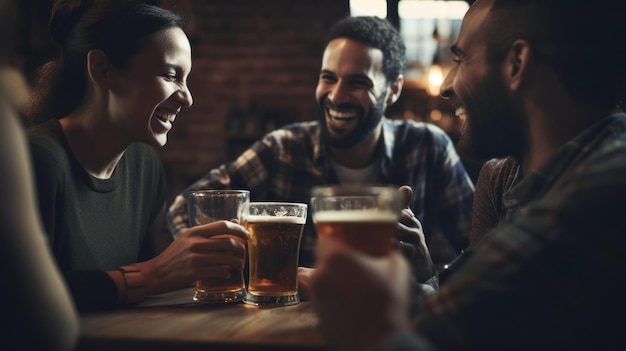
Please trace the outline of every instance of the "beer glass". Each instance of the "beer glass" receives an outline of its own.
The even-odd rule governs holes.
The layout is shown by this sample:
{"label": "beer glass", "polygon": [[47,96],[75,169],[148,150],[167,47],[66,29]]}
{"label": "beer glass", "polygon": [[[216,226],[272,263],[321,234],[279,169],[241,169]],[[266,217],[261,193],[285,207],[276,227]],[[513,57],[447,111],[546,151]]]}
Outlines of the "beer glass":
{"label": "beer glass", "polygon": [[311,212],[318,237],[325,237],[340,241],[357,250],[373,256],[385,256],[392,250],[396,231],[396,225],[399,219],[401,211],[401,200],[399,190],[393,186],[349,184],[351,185],[334,185],[314,187],[311,193]]}
{"label": "beer glass", "polygon": [[[243,225],[248,210],[249,200],[249,191],[245,190],[200,190],[187,192],[187,200],[188,214],[190,227],[222,220],[236,220]],[[215,278],[197,281],[193,301],[208,303],[215,303],[241,301],[245,294],[245,287],[242,269],[231,269],[230,278]],[[241,238],[225,234],[224,236],[233,238],[245,244]],[[218,235],[214,238],[223,237]]]}
{"label": "beer glass", "polygon": [[297,279],[299,250],[300,242],[307,215],[307,205],[299,203],[271,202],[251,202],[249,206],[249,214],[246,219],[246,227],[250,234],[248,245],[249,269],[249,275],[247,293],[243,302],[254,305],[291,305],[299,303]]}

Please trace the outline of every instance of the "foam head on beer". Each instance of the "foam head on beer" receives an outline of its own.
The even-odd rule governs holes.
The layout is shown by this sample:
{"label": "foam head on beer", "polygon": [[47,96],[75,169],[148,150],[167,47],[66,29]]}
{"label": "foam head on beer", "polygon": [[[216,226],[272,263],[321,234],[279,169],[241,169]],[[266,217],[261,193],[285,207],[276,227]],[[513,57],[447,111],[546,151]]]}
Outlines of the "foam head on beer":
{"label": "foam head on beer", "polygon": [[311,201],[314,224],[319,237],[326,237],[338,240],[362,252],[376,256],[382,256],[388,254],[393,246],[397,222],[400,214],[400,197],[397,188],[388,186],[350,185],[321,186],[313,189]]}

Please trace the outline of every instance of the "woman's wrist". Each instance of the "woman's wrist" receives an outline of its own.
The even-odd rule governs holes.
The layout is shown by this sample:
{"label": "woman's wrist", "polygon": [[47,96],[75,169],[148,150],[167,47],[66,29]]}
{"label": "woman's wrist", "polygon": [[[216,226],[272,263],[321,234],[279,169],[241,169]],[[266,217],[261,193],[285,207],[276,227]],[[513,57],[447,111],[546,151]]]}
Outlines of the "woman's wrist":
{"label": "woman's wrist", "polygon": [[121,274],[123,284],[120,295],[117,302],[121,305],[130,305],[142,301],[147,295],[146,283],[142,272],[136,264],[131,264],[118,267],[118,270]]}

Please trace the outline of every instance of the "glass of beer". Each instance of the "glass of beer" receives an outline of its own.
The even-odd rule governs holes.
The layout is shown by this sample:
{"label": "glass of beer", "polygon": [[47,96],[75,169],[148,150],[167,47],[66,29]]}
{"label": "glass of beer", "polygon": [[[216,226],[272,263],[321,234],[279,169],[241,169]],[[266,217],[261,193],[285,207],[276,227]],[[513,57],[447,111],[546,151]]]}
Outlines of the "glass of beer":
{"label": "glass of beer", "polygon": [[389,254],[393,247],[397,224],[401,211],[401,200],[398,188],[392,186],[352,184],[348,185],[336,185],[313,187],[311,194],[311,206],[313,221],[318,237],[325,237],[340,241],[353,248],[367,254],[374,256],[383,256]]}
{"label": "glass of beer", "polygon": [[[222,220],[236,220],[243,225],[248,210],[249,200],[249,191],[245,190],[200,190],[187,192],[187,200],[188,214],[190,226],[196,226]],[[216,278],[197,281],[193,301],[207,303],[216,303],[241,301],[245,295],[245,286],[243,274],[243,269],[237,269],[231,268],[230,278]],[[224,234],[225,237],[231,237],[245,244],[245,241],[238,237]],[[215,238],[223,237],[218,234]]]}
{"label": "glass of beer", "polygon": [[249,206],[249,213],[246,219],[246,227],[250,234],[250,238],[248,242],[249,274],[247,293],[243,302],[254,305],[291,305],[299,303],[297,278],[300,241],[307,215],[307,205],[300,203],[270,202],[251,202]]}

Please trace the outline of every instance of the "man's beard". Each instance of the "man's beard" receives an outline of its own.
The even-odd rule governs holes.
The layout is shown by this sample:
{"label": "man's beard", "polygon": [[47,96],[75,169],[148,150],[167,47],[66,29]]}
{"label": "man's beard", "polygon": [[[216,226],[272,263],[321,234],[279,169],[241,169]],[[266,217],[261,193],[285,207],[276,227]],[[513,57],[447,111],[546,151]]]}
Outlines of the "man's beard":
{"label": "man's beard", "polygon": [[[328,131],[329,126],[327,125],[326,118],[325,106],[335,107],[329,102],[327,98],[324,98],[320,104],[322,114],[321,119],[323,127],[321,131],[324,138],[329,144],[331,146],[338,149],[348,149],[357,145],[369,137],[376,129],[383,117],[384,113],[384,104],[386,96],[386,90],[381,93],[375,105],[370,110],[358,123],[355,129],[346,136],[339,139],[332,139]],[[363,109],[359,106],[359,114],[362,114]],[[340,105],[336,108],[341,109],[343,105]]]}
{"label": "man's beard", "polygon": [[516,108],[510,96],[506,94],[504,85],[499,76],[490,75],[478,86],[464,105],[466,114],[465,129],[462,134],[458,146],[459,153],[463,158],[478,160],[486,160],[492,158],[500,158],[510,156],[520,159],[524,144],[523,137],[526,131],[524,120]]}

